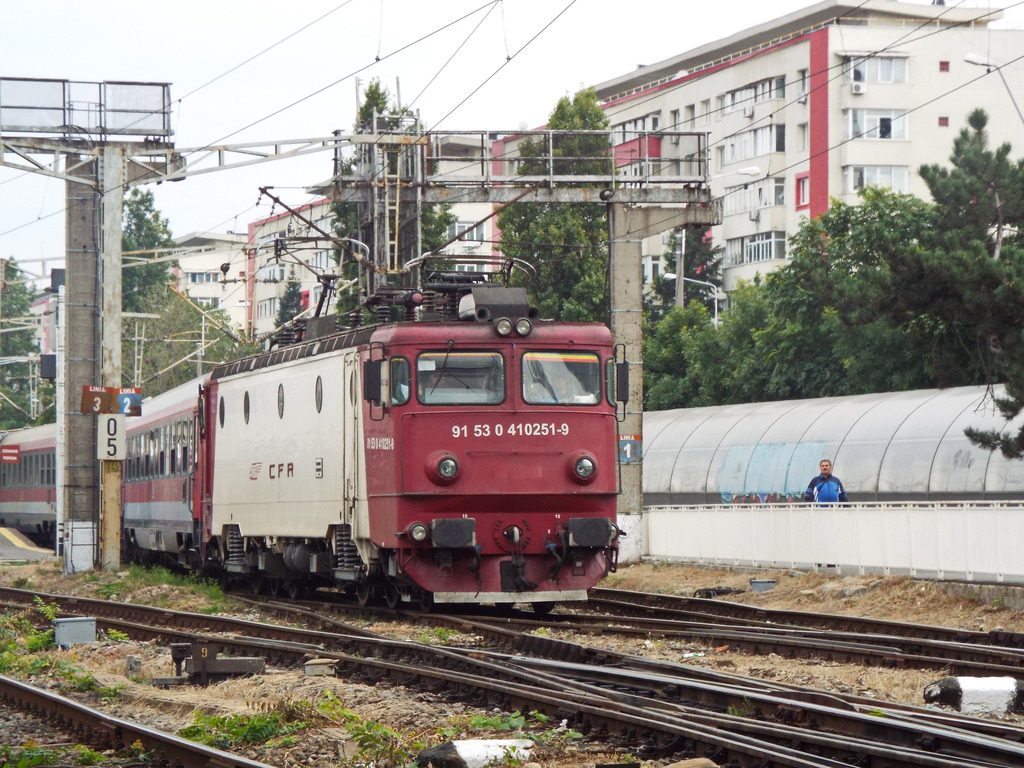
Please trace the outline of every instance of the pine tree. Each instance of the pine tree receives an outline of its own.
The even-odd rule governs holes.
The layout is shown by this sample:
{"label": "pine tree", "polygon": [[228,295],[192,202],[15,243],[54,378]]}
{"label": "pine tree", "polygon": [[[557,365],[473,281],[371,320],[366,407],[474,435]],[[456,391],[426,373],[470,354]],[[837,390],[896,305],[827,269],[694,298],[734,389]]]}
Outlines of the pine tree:
{"label": "pine tree", "polygon": [[301,291],[293,268],[288,277],[285,288],[279,302],[278,312],[275,319],[275,327],[281,328],[289,324],[303,309]]}

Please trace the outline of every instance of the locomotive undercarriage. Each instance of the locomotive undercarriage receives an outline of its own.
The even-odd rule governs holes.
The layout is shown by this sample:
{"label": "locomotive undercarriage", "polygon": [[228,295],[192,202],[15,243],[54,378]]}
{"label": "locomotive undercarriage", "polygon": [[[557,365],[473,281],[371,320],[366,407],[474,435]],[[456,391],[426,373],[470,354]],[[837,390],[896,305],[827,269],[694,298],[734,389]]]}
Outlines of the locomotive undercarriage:
{"label": "locomotive undercarriage", "polygon": [[[393,608],[403,603],[428,611],[437,597],[439,602],[529,602],[537,612],[547,612],[559,601],[585,599],[585,589],[572,589],[572,583],[599,568],[605,573],[615,570],[617,550],[607,540],[587,542],[585,547],[577,539],[581,531],[594,531],[593,526],[571,529],[578,535],[564,534],[559,544],[547,544],[544,553],[528,553],[516,545],[500,556],[481,557],[481,548],[466,539],[464,527],[457,535],[445,535],[446,521],[439,520],[434,546],[385,550],[356,545],[348,525],[337,525],[328,539],[292,539],[277,537],[243,537],[237,526],[226,526],[221,537],[209,541],[202,570],[232,586],[247,586],[255,594],[286,595],[295,599],[319,588],[336,588],[352,596],[362,605],[381,603]],[[178,563],[189,568],[188,555],[192,548],[184,546]],[[417,582],[437,584],[437,594],[420,587]],[[445,543],[461,546],[436,546]]]}

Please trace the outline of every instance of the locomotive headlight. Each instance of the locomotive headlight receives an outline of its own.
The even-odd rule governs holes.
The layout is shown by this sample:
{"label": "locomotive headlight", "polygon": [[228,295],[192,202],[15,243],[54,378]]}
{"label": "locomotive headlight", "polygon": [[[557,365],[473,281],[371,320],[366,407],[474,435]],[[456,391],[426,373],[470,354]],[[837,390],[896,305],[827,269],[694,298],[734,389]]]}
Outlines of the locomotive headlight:
{"label": "locomotive headlight", "polygon": [[591,478],[596,471],[596,465],[593,459],[584,455],[575,461],[574,467],[574,471],[579,478],[583,480],[587,480]]}
{"label": "locomotive headlight", "polygon": [[459,468],[458,462],[453,457],[445,457],[440,460],[437,465],[437,471],[440,477],[447,480],[453,479],[458,474]]}
{"label": "locomotive headlight", "polygon": [[411,540],[418,543],[421,543],[427,540],[429,533],[427,526],[422,523],[413,523],[408,529],[408,535]]}
{"label": "locomotive headlight", "polygon": [[510,335],[513,329],[512,321],[506,317],[502,317],[497,319],[494,323],[496,333],[500,336],[505,337]]}
{"label": "locomotive headlight", "polygon": [[598,467],[596,459],[586,451],[578,451],[570,456],[568,462],[566,469],[570,478],[576,482],[582,484],[588,484],[594,481],[598,473]]}
{"label": "locomotive headlight", "polygon": [[447,450],[435,451],[427,456],[424,466],[425,474],[430,481],[438,485],[449,485],[456,482],[460,478],[461,467],[460,462],[453,453]]}
{"label": "locomotive headlight", "polygon": [[515,331],[518,336],[524,337],[528,335],[532,332],[532,323],[527,317],[522,317],[517,320],[515,324]]}

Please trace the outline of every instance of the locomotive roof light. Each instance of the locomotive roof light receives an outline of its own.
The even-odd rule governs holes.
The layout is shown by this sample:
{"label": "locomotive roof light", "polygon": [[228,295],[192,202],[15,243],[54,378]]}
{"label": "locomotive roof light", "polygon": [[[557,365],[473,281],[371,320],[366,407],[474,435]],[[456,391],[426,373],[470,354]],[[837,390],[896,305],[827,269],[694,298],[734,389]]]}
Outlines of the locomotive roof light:
{"label": "locomotive roof light", "polygon": [[581,451],[576,453],[569,458],[569,465],[570,475],[573,480],[582,484],[589,484],[596,478],[598,469],[597,462],[593,457],[586,453]]}
{"label": "locomotive roof light", "polygon": [[529,318],[525,317],[520,317],[515,323],[515,331],[517,335],[523,337],[527,336],[532,332],[533,326]]}
{"label": "locomotive roof light", "polygon": [[429,536],[429,530],[425,524],[417,522],[409,526],[407,530],[408,537],[414,542],[421,543],[427,540]]}
{"label": "locomotive roof light", "polygon": [[494,323],[496,334],[502,337],[506,337],[510,335],[513,329],[513,323],[508,317],[499,317]]}

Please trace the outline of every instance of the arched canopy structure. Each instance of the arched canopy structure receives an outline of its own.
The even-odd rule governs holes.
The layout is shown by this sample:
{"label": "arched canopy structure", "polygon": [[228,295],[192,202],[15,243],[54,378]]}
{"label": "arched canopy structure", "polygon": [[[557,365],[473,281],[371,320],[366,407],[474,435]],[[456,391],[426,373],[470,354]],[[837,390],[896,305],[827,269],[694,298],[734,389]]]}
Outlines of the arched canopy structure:
{"label": "arched canopy structure", "polygon": [[[1017,431],[1021,421],[1007,422],[997,410],[986,387],[962,387],[942,390],[924,390],[808,400],[768,402],[650,412],[644,415],[645,442],[643,484],[644,506],[785,501],[799,499],[822,458],[830,458],[852,501],[883,501],[977,499],[1019,499],[1024,497],[1024,463],[973,446],[963,434],[966,427]],[[1002,396],[1002,387],[995,387],[995,396]]]}

